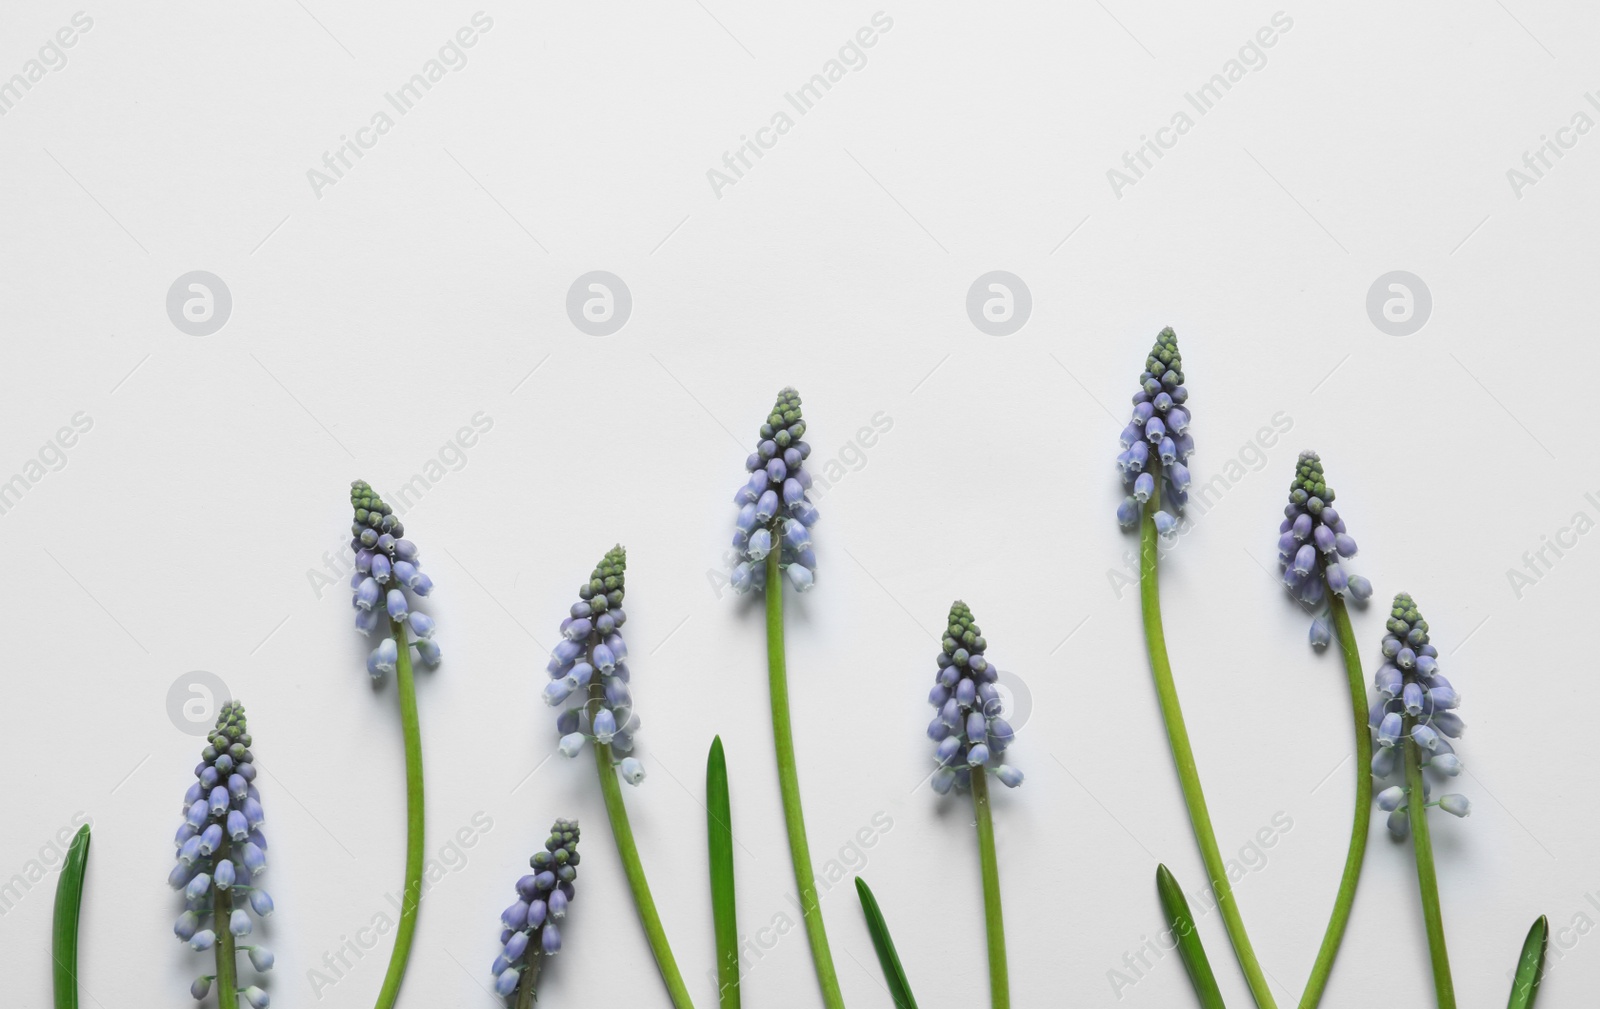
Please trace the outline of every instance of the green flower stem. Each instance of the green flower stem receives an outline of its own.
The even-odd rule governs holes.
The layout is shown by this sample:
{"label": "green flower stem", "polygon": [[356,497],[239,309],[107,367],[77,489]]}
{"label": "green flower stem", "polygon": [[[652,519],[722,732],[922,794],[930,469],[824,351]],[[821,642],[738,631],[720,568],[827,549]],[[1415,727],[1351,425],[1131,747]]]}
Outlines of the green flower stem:
{"label": "green flower stem", "polygon": [[643,869],[622,794],[611,745],[595,742],[594,747],[601,789],[613,834],[641,924],[663,980],[675,1009],[693,1009],[693,1005],[671,950]]}
{"label": "green flower stem", "polygon": [[1160,507],[1161,474],[1157,465],[1152,467],[1156,488],[1141,516],[1141,599],[1148,653],[1166,730],[1192,827],[1222,918],[1240,966],[1259,1009],[1276,1009],[1276,1005],[1247,935],[1218,848],[1173,679],[1165,641],[1161,615],[1158,575],[1158,537],[1152,516]]}
{"label": "green flower stem", "polygon": [[992,1009],[1010,1009],[1009,982],[1000,888],[991,805],[985,768],[974,768],[971,777],[971,790],[976,815],[984,898]]}
{"label": "green flower stem", "polygon": [[1348,678],[1354,723],[1356,794],[1352,828],[1345,866],[1331,917],[1300,1004],[1300,1009],[1315,1009],[1323,995],[1351,913],[1368,841],[1372,806],[1372,743],[1368,720],[1365,680],[1353,629],[1343,598],[1333,594],[1330,605]]}
{"label": "green flower stem", "polygon": [[1412,721],[1408,716],[1404,723],[1406,735],[1403,739],[1408,815],[1412,835],[1423,914],[1428,940],[1438,1007],[1442,1009],[1455,1009],[1456,1003],[1443,927],[1431,841],[1426,817],[1427,805],[1425,799],[1422,773],[1416,745],[1409,737]]}
{"label": "green flower stem", "polygon": [[[211,891],[213,900],[212,927],[216,938],[214,947],[216,966],[215,986],[218,1000],[218,1009],[238,1009],[238,986],[235,938],[229,927],[232,910],[232,890],[219,888],[213,885]],[[231,844],[225,833],[223,839],[215,854],[216,865],[229,858]]]}
{"label": "green flower stem", "polygon": [[796,884],[799,891],[804,923],[825,1005],[830,1009],[843,1009],[844,1005],[822,919],[804,822],[794,750],[787,686],[783,613],[783,592],[778,549],[774,548],[766,557],[765,588],[770,700],[781,795]]}
{"label": "green flower stem", "polygon": [[527,954],[528,962],[519,979],[516,992],[515,1009],[533,1009],[536,998],[536,987],[543,960],[542,951],[530,945]]}
{"label": "green flower stem", "polygon": [[410,954],[417,924],[421,894],[425,839],[424,790],[420,727],[408,633],[403,623],[391,621],[391,632],[399,646],[396,667],[396,684],[399,698],[405,755],[407,810],[406,853],[406,877],[395,941],[386,975],[376,1003],[376,1009],[391,1009],[397,1002]]}

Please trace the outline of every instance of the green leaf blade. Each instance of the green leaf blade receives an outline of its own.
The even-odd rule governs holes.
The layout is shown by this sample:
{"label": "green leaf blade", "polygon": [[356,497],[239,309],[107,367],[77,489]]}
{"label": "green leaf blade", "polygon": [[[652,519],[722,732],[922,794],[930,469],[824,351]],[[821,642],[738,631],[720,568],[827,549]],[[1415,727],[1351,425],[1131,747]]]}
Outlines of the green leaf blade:
{"label": "green leaf blade", "polygon": [[1184,893],[1174,877],[1164,864],[1158,864],[1156,884],[1165,922],[1171,931],[1192,985],[1203,1009],[1226,1009]]}
{"label": "green leaf blade", "polygon": [[739,987],[740,975],[731,812],[725,754],[719,735],[713,741],[708,755],[706,775],[706,800],[709,864],[720,1005],[722,1009],[739,1009],[742,1002]]}
{"label": "green leaf blade", "polygon": [[70,845],[57,882],[52,928],[52,947],[55,1009],[78,1009],[78,938],[82,894],[90,843],[90,826],[86,823],[77,833]]}
{"label": "green leaf blade", "polygon": [[886,923],[873,893],[863,878],[856,876],[856,887],[876,953],[896,1009],[917,1009],[917,1004],[911,992],[909,984]]}
{"label": "green leaf blade", "polygon": [[1511,990],[1508,1009],[1533,1009],[1544,970],[1544,962],[1548,939],[1548,920],[1542,914],[1530,928],[1520,954]]}

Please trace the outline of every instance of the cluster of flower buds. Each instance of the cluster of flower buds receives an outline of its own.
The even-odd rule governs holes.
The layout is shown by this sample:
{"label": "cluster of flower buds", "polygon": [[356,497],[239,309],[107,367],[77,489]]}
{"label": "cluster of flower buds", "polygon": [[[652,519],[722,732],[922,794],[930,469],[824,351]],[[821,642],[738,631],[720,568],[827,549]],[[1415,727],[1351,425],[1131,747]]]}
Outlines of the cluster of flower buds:
{"label": "cluster of flower buds", "polygon": [[[254,781],[256,777],[244,707],[232,700],[223,706],[184,800],[183,821],[176,834],[176,863],[167,882],[184,895],[185,909],[173,926],[177,937],[199,952],[218,946],[218,931],[225,928],[234,942],[249,936],[254,927],[245,905],[259,918],[272,914],[273,902],[267,892],[255,885],[255,879],[266,869],[266,841],[261,831],[264,816]],[[263,945],[244,945],[235,949],[246,953],[258,972],[272,968],[275,956]],[[268,994],[254,984],[239,991],[254,1009],[265,1009],[269,1002]],[[197,977],[190,992],[199,1001],[209,993],[215,975]],[[236,905],[236,894],[247,899]]]}
{"label": "cluster of flower buds", "polygon": [[1134,396],[1132,417],[1120,436],[1123,450],[1116,459],[1124,481],[1131,492],[1118,507],[1118,520],[1125,529],[1137,525],[1142,507],[1156,491],[1156,473],[1163,479],[1161,506],[1152,517],[1158,532],[1165,536],[1177,531],[1176,513],[1183,511],[1191,478],[1186,463],[1195,446],[1188,429],[1190,421],[1181,357],[1174,332],[1169,326],[1160,332],[1139,378],[1140,388]]}
{"label": "cluster of flower buds", "polygon": [[[629,689],[630,674],[626,661],[628,651],[620,630],[627,619],[622,607],[625,590],[626,551],[620,544],[607,553],[578,593],[579,597],[560,627],[563,640],[554,649],[546,669],[551,679],[542,692],[545,702],[555,708],[572,702],[557,718],[561,752],[570,758],[578,755],[588,738],[621,754],[631,753],[640,724]],[[640,760],[626,755],[619,766],[624,779],[635,786],[646,776]]]}
{"label": "cluster of flower buds", "polygon": [[995,685],[999,671],[984,657],[986,643],[965,602],[957,601],[951,606],[946,633],[937,660],[939,671],[936,684],[929,693],[929,702],[937,711],[927,733],[935,742],[939,767],[930,782],[938,794],[948,793],[952,787],[969,788],[972,774],[993,770],[997,778],[1009,788],[1022,784],[1023,772],[1001,762],[1002,754],[1015,738],[1014,730],[1002,716],[1002,702]]}
{"label": "cluster of flower buds", "polygon": [[554,955],[562,948],[558,922],[565,917],[569,903],[574,897],[574,883],[580,858],[577,848],[581,831],[576,820],[557,819],[543,850],[532,856],[530,866],[535,872],[521,877],[516,884],[517,900],[500,915],[503,929],[499,937],[503,948],[492,967],[495,991],[504,998],[514,994],[523,975],[541,954]]}
{"label": "cluster of flower buds", "polygon": [[803,465],[811,447],[802,439],[806,429],[798,393],[791,387],[781,390],[770,415],[760,429],[757,450],[746,459],[747,481],[734,496],[739,509],[732,545],[739,558],[731,575],[731,584],[741,594],[765,588],[765,560],[776,549],[781,566],[797,591],[808,591],[815,582],[816,560],[809,531],[820,516],[806,495],[813,481]]}
{"label": "cluster of flower buds", "polygon": [[[1301,452],[1283,520],[1279,526],[1278,556],[1285,584],[1297,599],[1311,607],[1319,607],[1329,592],[1363,601],[1372,595],[1372,584],[1364,577],[1347,573],[1340,559],[1355,556],[1358,546],[1346,530],[1346,524],[1333,505],[1335,491],[1326,484],[1320,458],[1315,451]],[[1323,612],[1313,620],[1309,637],[1314,648],[1326,647],[1332,639],[1330,614]]]}
{"label": "cluster of flower buds", "polygon": [[[1383,663],[1374,677],[1378,696],[1368,718],[1380,746],[1372,761],[1372,774],[1382,781],[1404,766],[1404,746],[1414,744],[1423,770],[1449,777],[1458,775],[1463,767],[1449,740],[1460,737],[1465,725],[1455,711],[1461,699],[1447,679],[1438,672],[1438,651],[1429,643],[1428,626],[1409,594],[1396,595],[1382,644]],[[1388,813],[1388,830],[1399,839],[1409,833],[1406,805],[1411,799],[1402,785],[1387,787],[1376,797],[1380,809]],[[1442,795],[1437,804],[1447,812],[1463,818],[1471,811],[1468,797],[1458,794]],[[1424,780],[1423,802],[1429,805],[1429,783]]]}
{"label": "cluster of flower buds", "polygon": [[[416,544],[404,538],[404,527],[392,510],[365,481],[356,480],[351,485],[351,502],[354,512],[352,531],[356,570],[351,579],[357,629],[366,635],[378,629],[382,637],[367,659],[368,670],[375,680],[395,670],[401,646],[416,648],[419,658],[433,668],[439,664],[442,653],[433,639],[436,624],[427,614],[413,610],[407,592],[426,597],[434,588],[430,577],[421,571]],[[410,641],[396,641],[395,627],[410,627]]]}

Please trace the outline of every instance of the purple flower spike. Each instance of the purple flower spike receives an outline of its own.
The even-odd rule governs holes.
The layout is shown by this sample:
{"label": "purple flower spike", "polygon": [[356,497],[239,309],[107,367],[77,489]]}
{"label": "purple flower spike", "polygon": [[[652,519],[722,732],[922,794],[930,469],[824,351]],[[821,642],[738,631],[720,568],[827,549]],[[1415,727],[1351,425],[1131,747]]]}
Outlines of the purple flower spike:
{"label": "purple flower spike", "polygon": [[[353,511],[352,545],[357,551],[357,570],[371,573],[356,584],[353,600],[357,610],[356,628],[363,634],[379,633],[382,639],[367,660],[368,672],[376,679],[395,671],[402,645],[409,648],[416,643],[405,638],[429,638],[435,630],[432,619],[414,610],[412,596],[427,596],[433,586],[430,578],[421,572],[416,543],[403,537],[403,525],[367,482],[355,480],[351,487],[351,503]],[[395,624],[411,626],[410,635],[401,629],[399,641],[393,636]],[[437,658],[437,648],[431,653]]]}
{"label": "purple flower spike", "polygon": [[[252,914],[263,918],[273,910],[270,896],[255,887],[254,877],[266,867],[262,850],[255,842],[263,816],[255,788],[248,783],[255,776],[251,742],[243,706],[230,700],[222,706],[185,799],[189,803],[169,884],[182,890],[187,907],[174,926],[174,934],[197,951],[225,950],[218,942],[218,932],[226,928],[225,936],[242,938],[253,933]],[[234,954],[247,951],[256,970],[270,969],[272,957],[263,947],[228,947]],[[258,1009],[269,1004],[264,990],[250,985],[245,999]],[[208,981],[191,988],[202,997],[210,990]],[[211,915],[212,928],[199,928],[205,915]]]}
{"label": "purple flower spike", "polygon": [[808,536],[803,538],[787,530],[792,526],[809,530],[819,515],[807,497],[813,481],[805,466],[811,447],[802,439],[807,426],[801,416],[800,397],[791,387],[781,391],[758,435],[758,451],[750,458],[756,463],[744,488],[754,495],[754,505],[744,504],[737,517],[729,582],[736,592],[764,591],[766,584],[766,564],[775,553],[779,569],[788,569],[789,581],[797,591],[807,591],[815,582],[815,561]]}
{"label": "purple flower spike", "polygon": [[936,794],[946,794],[953,788],[969,788],[970,774],[964,780],[958,772],[968,768],[973,773],[986,773],[992,769],[1007,787],[1016,787],[1022,780],[1021,771],[999,764],[998,755],[1015,741],[1015,729],[1004,719],[999,696],[992,685],[998,674],[984,654],[986,643],[967,606],[961,601],[952,604],[938,662],[937,681],[928,699],[940,712],[928,730],[936,745],[934,756],[940,767],[931,780]]}
{"label": "purple flower spike", "polygon": [[1121,436],[1125,451],[1118,459],[1124,482],[1132,493],[1118,509],[1118,523],[1124,528],[1137,527],[1139,507],[1157,496],[1159,482],[1161,508],[1155,516],[1158,532],[1168,536],[1178,527],[1177,518],[1185,504],[1192,477],[1184,464],[1193,450],[1193,438],[1184,433],[1189,421],[1188,411],[1178,405],[1186,400],[1181,358],[1173,330],[1169,327],[1159,333],[1139,379],[1140,390],[1135,394],[1131,421]]}
{"label": "purple flower spike", "polygon": [[[1411,597],[1403,592],[1394,598],[1381,648],[1385,661],[1374,678],[1378,694],[1373,716],[1378,718],[1378,739],[1392,758],[1381,763],[1374,759],[1373,777],[1382,780],[1405,767],[1400,755],[1406,747],[1413,749],[1424,771],[1433,776],[1456,777],[1463,767],[1447,738],[1458,738],[1464,725],[1453,710],[1461,701],[1453,686],[1437,670],[1437,654],[1429,640],[1428,627]],[[1447,796],[1462,812],[1446,808],[1457,815],[1465,815],[1468,800],[1463,796]],[[1386,797],[1405,790],[1405,781],[1383,793]],[[1410,654],[1414,661],[1401,661]]]}
{"label": "purple flower spike", "polygon": [[[550,664],[557,677],[545,687],[544,698],[551,706],[564,707],[556,719],[560,751],[567,756],[575,756],[589,739],[618,753],[630,751],[639,720],[631,712],[632,697],[628,688],[627,647],[620,629],[626,620],[622,607],[625,590],[626,551],[619,545],[608,552],[579,591],[579,600],[571,610],[586,616],[570,618],[565,630],[569,637],[560,644]],[[622,777],[633,785],[643,778],[642,773],[630,775],[628,760],[622,762]]]}
{"label": "purple flower spike", "polygon": [[[1344,520],[1331,504],[1336,494],[1326,483],[1320,458],[1314,451],[1300,453],[1278,542],[1280,566],[1286,584],[1301,602],[1311,606],[1319,605],[1328,593],[1360,602],[1370,597],[1373,588],[1368,580],[1358,575],[1350,574],[1340,559],[1355,555],[1354,542],[1345,532]],[[1323,648],[1331,639],[1331,627],[1319,627],[1314,624],[1310,637],[1314,647]]]}
{"label": "purple flower spike", "polygon": [[574,883],[579,862],[578,846],[580,831],[577,821],[557,819],[542,851],[537,852],[529,861],[536,874],[523,876],[515,885],[520,899],[502,914],[501,950],[491,967],[496,994],[509,999],[514,995],[532,1005],[537,994],[530,989],[519,994],[519,989],[533,984],[540,971],[528,969],[541,954],[550,955],[560,950],[561,938],[553,919],[565,917],[568,903],[575,894]]}

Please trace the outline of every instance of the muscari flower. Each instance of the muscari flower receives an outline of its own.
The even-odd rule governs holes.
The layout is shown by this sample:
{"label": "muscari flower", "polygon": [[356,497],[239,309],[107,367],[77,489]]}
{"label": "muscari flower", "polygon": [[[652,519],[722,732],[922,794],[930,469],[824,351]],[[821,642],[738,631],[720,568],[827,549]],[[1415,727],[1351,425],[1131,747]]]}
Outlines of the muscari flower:
{"label": "muscari flower", "polygon": [[[1461,699],[1447,679],[1438,672],[1438,651],[1429,643],[1428,627],[1409,594],[1401,593],[1395,597],[1382,646],[1383,661],[1374,678],[1378,694],[1368,720],[1380,745],[1372,760],[1372,775],[1381,781],[1400,769],[1403,776],[1403,747],[1408,739],[1416,746],[1423,771],[1439,776],[1456,777],[1463,767],[1449,740],[1459,738],[1465,727],[1456,711]],[[1398,839],[1409,835],[1406,788],[1398,785],[1382,789],[1377,798],[1379,808],[1388,813],[1388,829]],[[1447,812],[1460,817],[1468,815],[1471,802],[1462,794],[1442,795],[1437,804]],[[1423,801],[1429,805],[1430,784],[1425,778]]]}
{"label": "muscari flower", "polygon": [[421,571],[416,544],[404,538],[404,527],[392,510],[364,480],[351,483],[351,502],[354,512],[352,547],[355,551],[355,570],[351,581],[357,629],[364,634],[380,631],[380,641],[368,656],[367,669],[375,680],[395,670],[400,644],[394,634],[395,625],[410,625],[409,647],[417,649],[419,658],[432,668],[439,665],[442,653],[433,639],[435,623],[427,614],[414,611],[408,593],[426,597],[434,587],[430,577]]}
{"label": "muscari flower", "polygon": [[568,904],[574,897],[574,882],[580,858],[577,847],[581,830],[576,820],[557,819],[553,825],[544,850],[536,853],[529,861],[534,873],[522,876],[516,884],[517,900],[502,912],[500,941],[503,947],[492,966],[495,991],[504,998],[515,994],[522,973],[542,954],[554,955],[562,948],[558,922],[565,917]]}
{"label": "muscari flower", "polygon": [[766,559],[773,550],[779,550],[779,562],[796,591],[806,592],[815,584],[816,560],[809,531],[820,515],[807,497],[813,479],[803,466],[811,447],[802,439],[806,428],[797,391],[787,387],[781,391],[766,422],[760,428],[757,449],[745,460],[749,478],[734,496],[739,509],[732,545],[739,559],[731,573],[731,584],[740,593],[765,589]]}
{"label": "muscari flower", "polygon": [[1162,482],[1161,508],[1152,515],[1157,531],[1166,537],[1177,531],[1176,513],[1183,511],[1191,478],[1186,463],[1195,447],[1188,430],[1190,419],[1181,358],[1174,331],[1168,326],[1160,332],[1139,378],[1140,390],[1134,394],[1131,420],[1121,434],[1122,451],[1116,459],[1129,494],[1118,508],[1118,520],[1125,529],[1137,525],[1142,507],[1155,492],[1158,475]]}
{"label": "muscari flower", "polygon": [[[1320,606],[1328,592],[1362,601],[1372,596],[1370,580],[1347,572],[1341,561],[1357,554],[1356,542],[1347,534],[1345,521],[1333,506],[1335,491],[1326,484],[1320,459],[1316,451],[1301,452],[1282,523],[1279,528],[1278,556],[1285,583],[1298,600],[1312,607]],[[1332,638],[1330,614],[1323,612],[1312,621],[1310,641],[1317,648],[1327,647]]]}
{"label": "muscari flower", "polygon": [[995,685],[999,671],[984,656],[986,643],[966,604],[958,600],[951,606],[946,633],[937,662],[940,671],[928,699],[937,712],[927,731],[936,744],[935,756],[940,765],[930,781],[937,794],[970,787],[971,774],[992,770],[1002,783],[1015,788],[1023,781],[1023,772],[1001,762],[1002,755],[1015,738],[1014,730],[1002,716],[1002,703]]}
{"label": "muscari flower", "polygon": [[[626,550],[619,545],[608,552],[578,593],[579,597],[560,627],[563,639],[553,651],[547,669],[550,679],[543,692],[545,702],[555,708],[569,703],[557,718],[561,752],[568,757],[575,757],[588,739],[609,747],[616,753],[629,754],[641,721],[632,711],[633,703],[629,689],[628,649],[619,631],[627,619],[622,607],[625,589]],[[626,755],[619,766],[625,781],[637,785],[646,775],[641,761]]]}
{"label": "muscari flower", "polygon": [[[254,782],[256,774],[243,704],[231,700],[224,705],[194,773],[196,780],[184,795],[183,819],[176,836],[176,863],[168,878],[169,886],[184,893],[185,907],[173,926],[176,936],[199,952],[216,947],[219,930],[239,940],[253,932],[252,914],[264,918],[273,912],[272,898],[254,882],[265,869],[267,843],[261,830],[265,818]],[[257,971],[271,969],[275,957],[264,945],[237,945],[234,952],[246,952]],[[268,1004],[268,995],[258,987],[240,989],[252,1006],[261,1009]],[[208,994],[213,976],[201,976],[190,988],[197,1001]]]}

